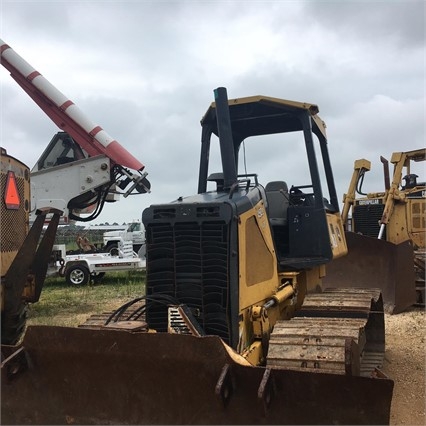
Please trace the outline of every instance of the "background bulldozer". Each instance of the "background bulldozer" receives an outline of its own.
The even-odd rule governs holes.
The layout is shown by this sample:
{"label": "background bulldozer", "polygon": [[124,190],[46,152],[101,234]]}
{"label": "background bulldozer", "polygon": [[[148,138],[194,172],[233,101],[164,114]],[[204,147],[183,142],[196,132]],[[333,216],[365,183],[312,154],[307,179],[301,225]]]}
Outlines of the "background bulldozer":
{"label": "background bulldozer", "polygon": [[346,286],[377,287],[381,289],[386,309],[391,313],[399,313],[416,303],[424,306],[425,298],[426,193],[426,183],[414,173],[413,165],[425,161],[426,148],[410,151],[393,153],[390,162],[393,166],[392,176],[390,176],[388,161],[381,156],[384,173],[384,192],[364,193],[362,187],[365,175],[371,168],[370,162],[364,159],[355,161],[354,170],[348,191],[343,200],[342,219],[347,229],[346,235],[349,255],[330,264],[324,283],[333,287]]}
{"label": "background bulldozer", "polygon": [[[379,290],[340,289],[321,291],[326,266],[347,253],[343,224],[341,219],[328,150],[325,129],[316,105],[260,96],[228,100],[226,90],[220,87],[214,91],[215,99],[202,119],[201,152],[197,194],[147,208],[142,216],[146,232],[146,294],[125,304],[101,320],[90,319],[79,328],[29,326],[21,345],[8,347],[8,357],[2,361],[2,423],[30,424],[387,424],[394,383],[379,371],[385,349],[383,301]],[[304,144],[309,169],[302,182],[289,187],[283,177],[262,186],[256,173],[239,173],[238,153],[245,139],[272,134],[279,135],[282,144],[294,143],[291,134]],[[210,145],[219,144],[222,170],[210,171]],[[325,182],[320,179],[319,165],[324,170]],[[317,158],[315,145],[322,155]]]}

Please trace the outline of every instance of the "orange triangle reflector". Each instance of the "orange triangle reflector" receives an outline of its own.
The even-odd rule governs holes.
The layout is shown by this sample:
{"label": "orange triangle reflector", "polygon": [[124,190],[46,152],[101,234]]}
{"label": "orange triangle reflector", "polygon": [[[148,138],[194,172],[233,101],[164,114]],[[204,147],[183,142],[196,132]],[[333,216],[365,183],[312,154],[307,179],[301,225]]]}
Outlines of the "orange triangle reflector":
{"label": "orange triangle reflector", "polygon": [[5,203],[7,209],[19,209],[20,203],[20,199],[16,179],[14,172],[9,171],[7,177],[6,186],[4,196]]}

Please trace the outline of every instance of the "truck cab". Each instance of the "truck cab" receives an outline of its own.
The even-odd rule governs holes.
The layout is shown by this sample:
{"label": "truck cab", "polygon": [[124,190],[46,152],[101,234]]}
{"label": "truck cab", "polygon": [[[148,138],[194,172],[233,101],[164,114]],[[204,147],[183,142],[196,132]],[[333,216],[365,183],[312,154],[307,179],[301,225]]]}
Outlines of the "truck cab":
{"label": "truck cab", "polygon": [[125,230],[108,231],[104,233],[103,238],[104,250],[112,255],[118,255],[118,247],[119,243],[123,243],[125,241],[131,241],[133,245],[133,249],[137,254],[141,248],[145,243],[145,232],[142,222],[137,220],[134,220],[128,224],[127,229]]}

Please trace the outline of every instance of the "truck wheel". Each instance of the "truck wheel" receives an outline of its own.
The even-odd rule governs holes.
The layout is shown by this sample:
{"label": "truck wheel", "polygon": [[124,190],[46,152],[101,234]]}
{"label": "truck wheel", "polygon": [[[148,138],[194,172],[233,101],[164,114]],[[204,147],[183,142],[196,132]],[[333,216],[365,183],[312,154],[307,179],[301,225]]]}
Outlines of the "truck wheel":
{"label": "truck wheel", "polygon": [[66,276],[66,282],[70,285],[85,285],[89,282],[90,274],[88,269],[84,266],[78,265],[74,265],[67,269]]}
{"label": "truck wheel", "polygon": [[106,252],[111,254],[111,256],[117,256],[119,255],[118,244],[119,243],[109,243],[106,248]]}

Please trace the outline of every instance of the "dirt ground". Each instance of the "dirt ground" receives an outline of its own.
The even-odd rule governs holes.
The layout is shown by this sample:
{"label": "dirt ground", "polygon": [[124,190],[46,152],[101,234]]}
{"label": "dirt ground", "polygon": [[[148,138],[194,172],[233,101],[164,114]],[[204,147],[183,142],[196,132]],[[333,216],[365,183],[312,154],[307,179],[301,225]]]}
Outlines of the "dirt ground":
{"label": "dirt ground", "polygon": [[426,377],[425,373],[426,355],[426,320],[424,308],[412,308],[406,312],[396,315],[386,315],[385,321],[386,333],[386,354],[382,371],[395,382],[392,403],[390,425],[426,425],[425,400],[425,389]]}

